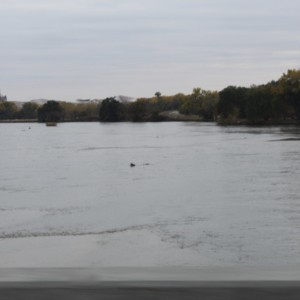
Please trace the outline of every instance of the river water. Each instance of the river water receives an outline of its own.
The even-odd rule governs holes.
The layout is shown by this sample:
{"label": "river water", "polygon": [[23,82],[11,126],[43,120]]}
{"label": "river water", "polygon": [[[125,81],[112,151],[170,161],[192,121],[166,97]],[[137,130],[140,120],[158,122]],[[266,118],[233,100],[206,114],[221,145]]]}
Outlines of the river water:
{"label": "river water", "polygon": [[[207,123],[172,123],[124,123],[112,124],[90,123],[66,123],[53,127],[47,127],[43,124],[0,124],[0,242],[12,239],[79,236],[121,233],[129,230],[154,232],[162,242],[183,251],[187,249],[206,257],[217,264],[272,265],[291,265],[300,262],[300,127],[223,127]],[[134,163],[136,167],[130,167],[130,163]]]}

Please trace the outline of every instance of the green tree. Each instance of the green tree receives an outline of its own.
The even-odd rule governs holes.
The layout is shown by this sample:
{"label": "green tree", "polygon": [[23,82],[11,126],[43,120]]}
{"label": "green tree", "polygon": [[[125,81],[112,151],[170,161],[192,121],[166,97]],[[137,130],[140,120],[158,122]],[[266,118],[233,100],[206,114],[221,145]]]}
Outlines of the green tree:
{"label": "green tree", "polygon": [[266,86],[254,86],[250,88],[249,88],[246,95],[245,100],[246,98],[246,104],[245,108],[246,118],[250,121],[255,123],[269,120],[272,116],[272,96],[270,92]]}
{"label": "green tree", "polygon": [[216,91],[207,91],[205,94],[205,95],[202,100],[201,113],[202,114],[204,119],[207,120],[215,120],[217,119],[218,111],[217,107],[219,100],[219,93]]}
{"label": "green tree", "polygon": [[0,104],[0,119],[2,120],[6,120],[13,119],[17,117],[18,109],[15,103],[13,102],[5,101],[1,101]]}
{"label": "green tree", "polygon": [[41,122],[59,122],[64,120],[65,114],[64,110],[60,103],[56,101],[49,101],[46,103],[38,109],[38,121]]}
{"label": "green tree", "polygon": [[154,110],[160,111],[164,111],[165,109],[165,102],[162,96],[161,92],[157,91],[155,94],[156,99],[155,97],[154,103],[156,107],[156,109]]}
{"label": "green tree", "polygon": [[191,114],[196,115],[202,116],[203,115],[202,112],[203,99],[204,99],[207,93],[208,92],[198,87],[193,89],[193,93],[187,97],[186,97],[184,102],[183,103],[180,108],[180,112],[184,114],[191,115]]}
{"label": "green tree", "polygon": [[25,103],[24,103],[19,113],[19,117],[22,119],[37,119],[39,105],[37,103],[31,102],[27,102]]}
{"label": "green tree", "polygon": [[110,97],[102,101],[99,113],[99,118],[101,122],[116,122],[125,120],[125,108],[123,104],[112,97]]}
{"label": "green tree", "polygon": [[246,117],[245,113],[246,99],[247,88],[241,87],[229,86],[224,89],[220,92],[219,93],[218,112],[223,119],[228,119],[235,120],[239,118],[243,118],[242,119]]}

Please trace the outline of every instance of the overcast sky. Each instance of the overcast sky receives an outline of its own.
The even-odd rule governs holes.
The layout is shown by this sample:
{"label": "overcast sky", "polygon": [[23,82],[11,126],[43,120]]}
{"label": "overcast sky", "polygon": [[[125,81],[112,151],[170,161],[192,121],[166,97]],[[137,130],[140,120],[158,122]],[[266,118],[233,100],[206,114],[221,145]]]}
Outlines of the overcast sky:
{"label": "overcast sky", "polygon": [[200,87],[204,89],[219,90],[229,85],[239,85],[246,86],[268,82],[273,79],[277,79],[290,68],[300,68],[300,0],[294,0],[110,0],[0,0],[0,91],[7,95],[9,100],[29,100],[39,98],[73,100],[80,98],[103,98],[120,94],[134,97],[151,96],[158,90],[164,95],[171,95],[179,92],[190,93],[194,87]]}

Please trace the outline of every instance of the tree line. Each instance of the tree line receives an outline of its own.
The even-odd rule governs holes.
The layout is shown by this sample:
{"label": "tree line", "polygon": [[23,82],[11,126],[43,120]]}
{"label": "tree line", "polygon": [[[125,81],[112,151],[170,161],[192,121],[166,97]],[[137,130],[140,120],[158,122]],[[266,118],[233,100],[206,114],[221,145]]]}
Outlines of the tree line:
{"label": "tree line", "polygon": [[99,120],[99,104],[95,103],[73,103],[57,101],[49,101],[43,105],[39,105],[34,102],[25,102],[20,109],[14,102],[4,101],[0,103],[0,120],[27,120],[43,122],[54,121],[58,122],[63,121],[95,121]]}
{"label": "tree line", "polygon": [[225,122],[232,123],[238,122],[259,123],[273,122],[300,121],[300,70],[288,70],[288,72],[284,74],[276,81],[272,81],[266,84],[255,86],[248,87],[250,88],[230,86],[219,92],[220,99],[218,105],[218,111],[220,120]]}
{"label": "tree line", "polygon": [[41,106],[31,102],[27,102],[19,109],[14,102],[0,101],[0,120],[23,119],[35,119],[41,122],[56,121],[93,121],[112,122],[131,121],[135,122],[179,120],[216,121],[226,124],[258,124],[284,122],[300,122],[300,70],[289,70],[276,81],[272,81],[266,84],[245,87],[229,86],[218,92],[194,88],[191,94],[186,95],[181,93],[167,97],[157,91],[152,98],[140,98],[132,102],[121,102],[112,97],[107,98],[98,103],[74,103],[50,101]]}

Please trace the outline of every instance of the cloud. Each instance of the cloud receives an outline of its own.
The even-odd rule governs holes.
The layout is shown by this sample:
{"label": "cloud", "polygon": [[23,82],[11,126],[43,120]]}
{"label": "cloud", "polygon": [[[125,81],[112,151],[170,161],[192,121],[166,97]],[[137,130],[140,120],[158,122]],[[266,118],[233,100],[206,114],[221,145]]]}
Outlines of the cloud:
{"label": "cloud", "polygon": [[159,89],[167,93],[188,92],[195,86],[200,85],[204,88],[220,89],[229,84],[249,84],[279,76],[288,68],[299,67],[300,31],[299,17],[300,5],[299,0],[292,0],[285,2],[274,0],[259,1],[221,0],[166,0],[162,1],[118,0],[1,0],[0,36],[4,46],[0,48],[0,58],[1,68],[0,79],[1,89],[13,98],[28,99],[35,97],[41,97],[66,95],[70,99],[76,99],[78,92],[83,98],[93,92],[93,97],[102,97],[122,92],[131,96],[148,96]]}

